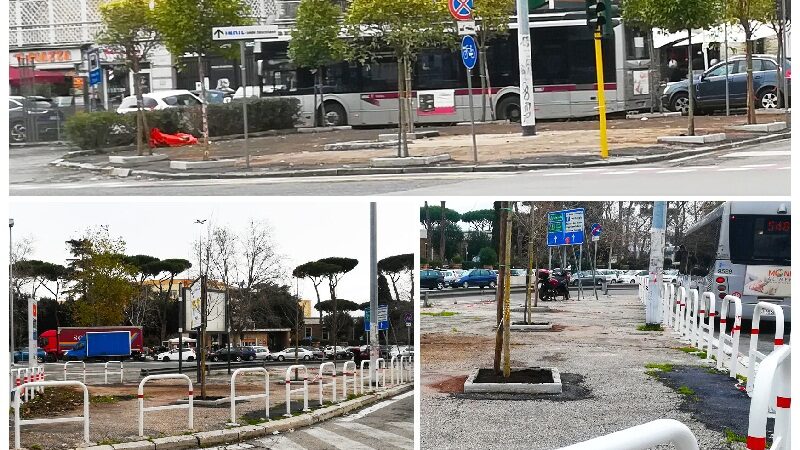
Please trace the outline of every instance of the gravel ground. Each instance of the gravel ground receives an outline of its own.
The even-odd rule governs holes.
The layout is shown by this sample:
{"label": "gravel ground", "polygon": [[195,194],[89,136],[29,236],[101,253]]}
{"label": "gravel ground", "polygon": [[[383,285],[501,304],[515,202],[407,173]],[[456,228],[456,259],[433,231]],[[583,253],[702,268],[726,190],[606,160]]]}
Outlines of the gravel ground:
{"label": "gravel ground", "polygon": [[[114,443],[139,440],[138,433],[138,400],[125,400],[114,403],[90,405],[90,439],[96,443]],[[80,423],[22,426],[22,446],[28,448],[37,445],[41,450],[73,448],[82,443],[82,427]],[[145,435],[151,437],[183,434],[189,432],[186,409],[145,412]],[[178,380],[149,381],[145,389],[145,406],[152,406],[172,404],[177,398],[186,398],[186,384]],[[217,407],[194,407],[194,431],[222,430],[230,418],[229,402]],[[270,406],[273,417],[281,412],[276,407],[285,404],[285,386],[282,382],[286,370],[270,373]],[[237,377],[237,395],[263,393],[263,375],[242,374]],[[137,383],[128,385],[102,386],[89,386],[90,396],[109,395],[137,394]],[[215,375],[207,386],[207,395],[229,396],[231,385],[220,375]],[[264,411],[264,403],[262,399],[237,402],[237,416]],[[309,405],[312,409],[319,404],[318,383],[311,383],[317,370],[309,370]],[[13,410],[9,422],[9,442],[13,449]],[[63,416],[79,416],[82,412],[81,407]],[[195,396],[200,395],[200,385],[194,384]],[[303,398],[301,394],[292,394],[294,411],[294,400]],[[330,400],[330,387],[325,389],[325,399]],[[341,397],[341,384],[337,384],[337,396]],[[337,383],[341,383],[341,377],[337,377]],[[348,393],[353,390],[348,386]]]}
{"label": "gravel ground", "polygon": [[[446,310],[459,313],[453,316],[421,316],[422,387],[421,410],[421,448],[500,448],[553,449],[661,418],[677,419],[690,427],[698,438],[702,449],[745,448],[728,445],[722,432],[710,429],[680,409],[682,396],[646,374],[645,363],[662,363],[699,365],[698,357],[676,350],[683,345],[666,333],[636,331],[636,326],[644,322],[644,311],[634,293],[621,295],[601,296],[599,301],[591,300],[549,303],[552,312],[535,315],[533,320],[550,319],[558,331],[529,333],[512,333],[512,366],[555,366],[567,379],[569,395],[548,399],[517,396],[476,396],[462,393],[463,380],[473,367],[492,367],[496,305],[490,302],[454,305],[450,302],[440,302],[430,312]],[[512,306],[521,303],[522,296],[512,295]],[[514,313],[511,320],[521,320],[521,313]]]}

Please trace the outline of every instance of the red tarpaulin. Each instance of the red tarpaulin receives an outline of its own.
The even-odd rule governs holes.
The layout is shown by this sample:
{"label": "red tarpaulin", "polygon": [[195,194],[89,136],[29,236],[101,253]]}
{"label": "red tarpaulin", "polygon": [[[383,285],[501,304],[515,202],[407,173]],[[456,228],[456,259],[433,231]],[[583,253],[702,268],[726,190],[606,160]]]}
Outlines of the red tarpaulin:
{"label": "red tarpaulin", "polygon": [[54,84],[65,82],[65,73],[60,71],[28,70],[24,70],[24,71],[17,67],[9,66],[9,83],[13,86],[19,86],[24,75],[29,81],[32,71],[35,83]]}
{"label": "red tarpaulin", "polygon": [[149,146],[152,148],[169,146],[167,147],[176,147],[197,144],[197,140],[193,135],[184,133],[167,134],[162,132],[157,128],[153,128],[150,133]]}

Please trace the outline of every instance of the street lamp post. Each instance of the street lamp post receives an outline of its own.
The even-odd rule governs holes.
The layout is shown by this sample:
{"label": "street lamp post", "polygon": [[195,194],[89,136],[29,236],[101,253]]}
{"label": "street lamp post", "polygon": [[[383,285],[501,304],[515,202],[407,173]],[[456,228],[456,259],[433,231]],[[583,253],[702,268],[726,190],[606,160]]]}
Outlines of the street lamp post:
{"label": "street lamp post", "polygon": [[[202,230],[201,230],[199,242],[199,266],[201,289],[201,324],[197,341],[200,344],[195,347],[201,352],[197,355],[197,379],[201,386],[201,397],[205,398],[205,349],[205,312],[206,279],[203,273],[202,264],[203,255]],[[208,219],[196,219],[194,223],[200,225],[204,225]]]}
{"label": "street lamp post", "polygon": [[14,224],[14,219],[10,217],[9,222],[9,294],[10,316],[10,350],[11,364],[13,367],[14,361],[14,349],[15,345],[14,326],[14,306],[13,283],[13,249],[12,232]]}

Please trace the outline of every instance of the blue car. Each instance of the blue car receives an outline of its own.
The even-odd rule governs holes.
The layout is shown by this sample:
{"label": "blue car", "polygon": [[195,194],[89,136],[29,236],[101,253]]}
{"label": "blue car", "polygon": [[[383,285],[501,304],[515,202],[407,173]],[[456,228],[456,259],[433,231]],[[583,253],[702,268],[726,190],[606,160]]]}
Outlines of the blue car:
{"label": "blue car", "polygon": [[496,288],[497,282],[497,275],[494,271],[487,269],[472,269],[455,279],[451,284],[452,287],[458,287],[467,288],[472,286],[476,286],[482,288],[488,287],[492,288]]}
{"label": "blue car", "polygon": [[[18,350],[14,352],[14,363],[24,362],[28,362],[29,353],[28,348],[18,349]],[[37,362],[45,362],[47,359],[47,355],[44,349],[38,347],[37,352]]]}
{"label": "blue car", "polygon": [[[747,103],[746,60],[744,55],[731,58],[726,62],[717,63],[700,75],[694,75],[695,95],[695,106],[697,111],[708,112],[725,109],[726,101],[726,65],[728,72],[728,81],[729,101],[731,107],[745,107]],[[753,91],[756,96],[756,108],[777,108],[784,93],[779,91],[778,68],[778,61],[774,56],[757,54],[753,56]],[[688,80],[668,84],[661,98],[662,105],[668,110],[688,114]],[[786,70],[787,80],[791,81],[791,64],[787,61],[788,66]],[[791,95],[790,82],[788,95]]]}

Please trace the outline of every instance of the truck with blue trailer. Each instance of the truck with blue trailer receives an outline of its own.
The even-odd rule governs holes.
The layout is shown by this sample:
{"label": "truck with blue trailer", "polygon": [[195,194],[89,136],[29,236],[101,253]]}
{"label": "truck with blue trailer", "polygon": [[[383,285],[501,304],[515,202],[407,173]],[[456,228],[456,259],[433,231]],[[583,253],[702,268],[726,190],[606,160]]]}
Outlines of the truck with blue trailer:
{"label": "truck with blue trailer", "polygon": [[78,360],[83,361],[92,359],[105,360],[120,360],[129,358],[132,354],[131,339],[131,335],[130,331],[99,331],[95,332],[86,332],[70,350],[66,352],[65,356],[67,360]]}

